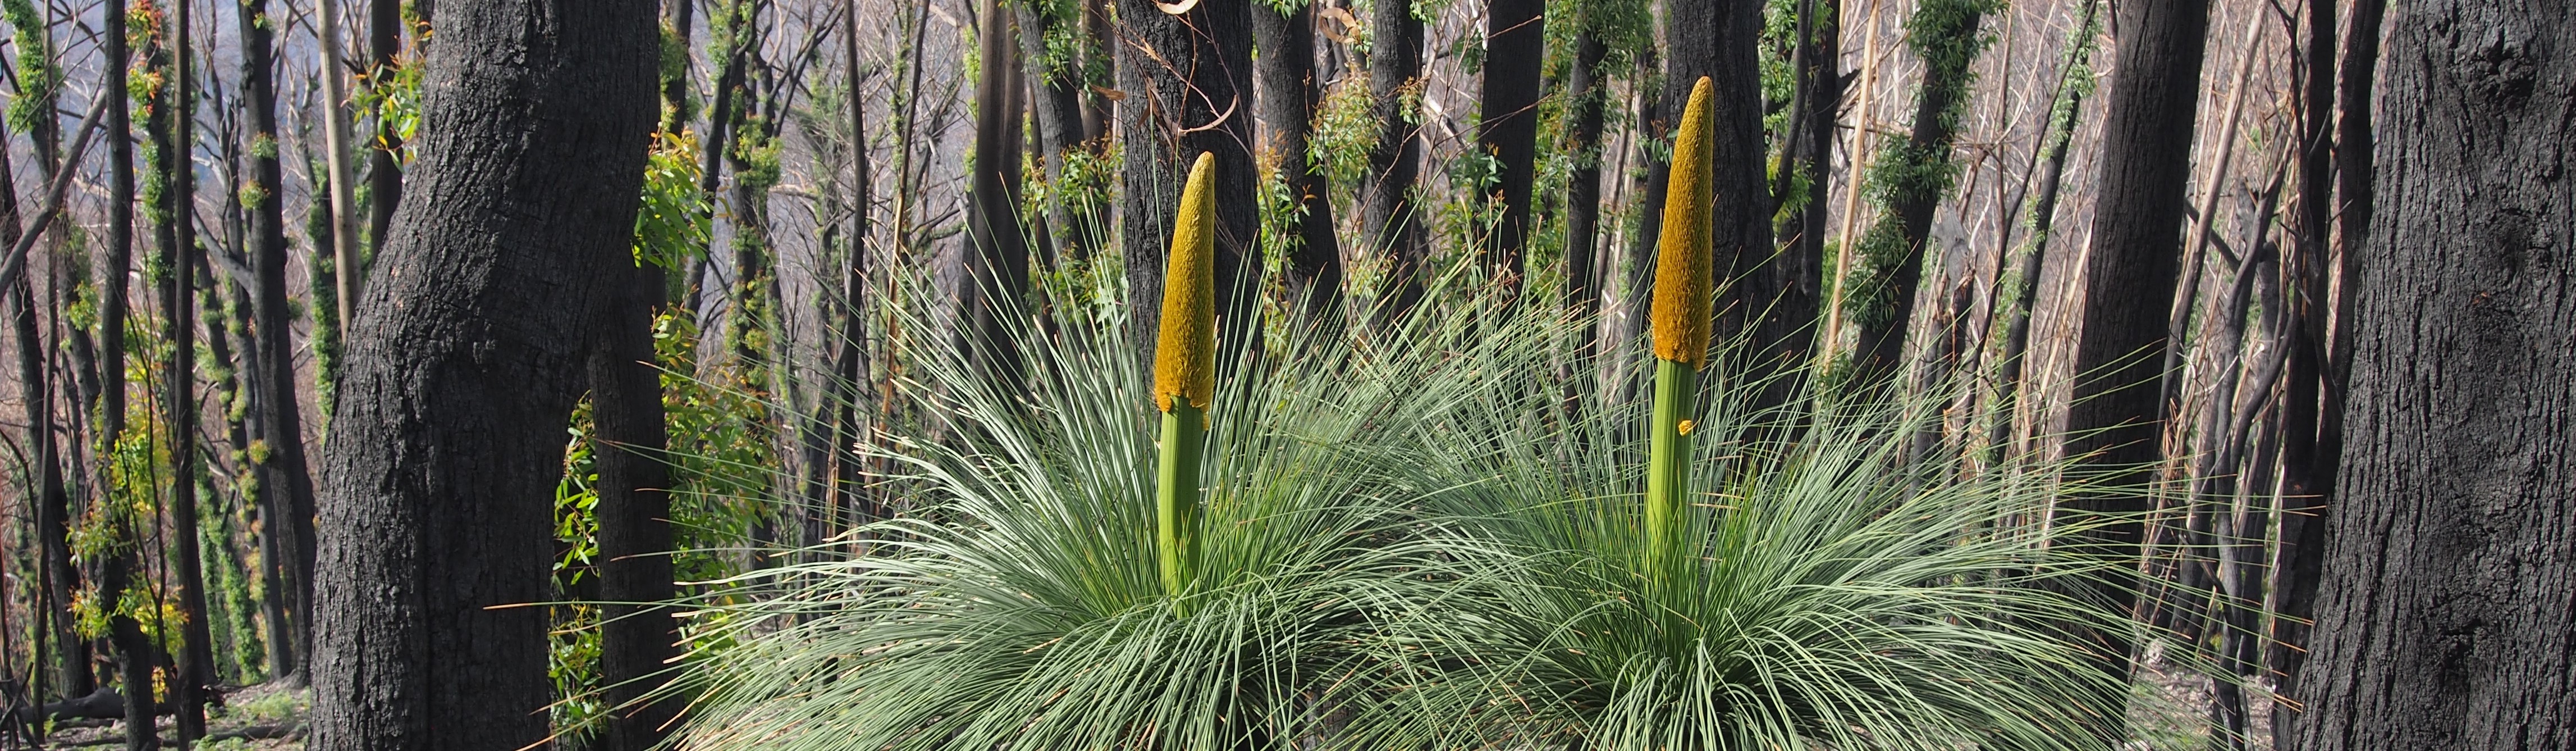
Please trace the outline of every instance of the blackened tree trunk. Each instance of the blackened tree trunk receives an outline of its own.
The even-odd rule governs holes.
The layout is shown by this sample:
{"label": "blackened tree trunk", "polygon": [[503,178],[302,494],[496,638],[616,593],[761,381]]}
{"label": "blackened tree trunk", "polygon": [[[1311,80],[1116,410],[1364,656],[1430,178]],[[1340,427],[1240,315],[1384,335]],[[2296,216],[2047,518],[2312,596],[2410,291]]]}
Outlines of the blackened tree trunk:
{"label": "blackened tree trunk", "polygon": [[[1799,280],[1805,272],[1775,261],[1770,222],[1772,199],[1766,179],[1768,156],[1758,55],[1762,3],[1749,0],[1667,0],[1665,11],[1665,74],[1657,114],[1642,132],[1665,139],[1680,120],[1698,78],[1710,77],[1715,125],[1712,249],[1722,285],[1715,313],[1720,337],[1753,330],[1755,351],[1772,367],[1805,364],[1797,359],[1783,364],[1772,359],[1786,352],[1805,350],[1798,333],[1811,331],[1816,309],[1813,279]],[[1670,171],[1667,153],[1650,165],[1639,233],[1632,238],[1638,258],[1649,258],[1660,231],[1661,209]]]}
{"label": "blackened tree trunk", "polygon": [[1202,151],[1215,155],[1216,295],[1223,347],[1247,346],[1257,294],[1248,277],[1259,269],[1254,244],[1257,230],[1256,173],[1252,154],[1254,113],[1251,19],[1253,2],[1199,2],[1181,15],[1167,14],[1151,0],[1118,0],[1118,88],[1127,96],[1116,106],[1123,146],[1123,253],[1128,284],[1130,333],[1142,359],[1150,363],[1158,329],[1165,261],[1186,169]]}
{"label": "blackened tree trunk", "polygon": [[[2323,556],[2325,524],[2340,446],[2327,446],[2320,431],[2328,408],[2341,412],[2341,388],[2326,389],[2330,302],[2327,275],[2334,265],[2329,251],[2334,213],[2335,146],[2333,129],[2337,39],[2334,1],[2311,0],[2308,4],[2308,36],[2300,64],[2302,78],[2298,205],[2292,214],[2294,246],[2282,268],[2293,318],[2286,328],[2286,380],[2280,416],[2283,437],[2280,458],[2283,503],[2290,512],[2282,515],[2273,607],[2284,617],[2275,618],[2267,664],[2277,677],[2280,692],[2294,702],[2273,704],[2271,730],[2275,750],[2297,749],[2297,695]],[[2367,22],[2376,47],[2377,20],[2356,18],[2356,29]],[[2367,206],[2350,209],[2367,217]]]}
{"label": "blackened tree trunk", "polygon": [[870,290],[869,258],[870,212],[873,174],[866,140],[865,109],[855,79],[862,67],[856,10],[859,0],[847,0],[853,12],[844,27],[844,73],[852,77],[847,113],[850,118],[849,162],[853,171],[849,193],[848,242],[837,322],[838,339],[830,391],[832,404],[831,483],[845,529],[885,517],[881,509],[864,502],[873,496],[866,489],[858,446],[867,439],[860,407],[871,382],[867,333],[867,296]]}
{"label": "blackened tree trunk", "polygon": [[1581,357],[1592,352],[1601,324],[1591,318],[1599,312],[1602,280],[1599,222],[1600,214],[1603,147],[1602,140],[1611,89],[1606,85],[1604,63],[1609,51],[1598,26],[1604,23],[1601,12],[1589,4],[1576,6],[1575,58],[1569,77],[1564,149],[1572,156],[1565,206],[1566,307],[1586,322],[1576,354]]}
{"label": "blackened tree trunk", "polygon": [[313,486],[304,451],[294,363],[290,313],[285,274],[287,243],[284,233],[282,170],[277,149],[274,25],[268,15],[268,0],[245,0],[236,6],[243,70],[241,89],[250,127],[252,168],[245,194],[252,196],[248,238],[255,287],[252,340],[257,351],[252,357],[260,439],[268,449],[258,471],[263,533],[273,544],[287,612],[289,641],[270,645],[281,654],[276,664],[301,675],[310,650],[315,552]]}
{"label": "blackened tree trunk", "polygon": [[183,746],[204,738],[206,696],[215,679],[212,646],[199,541],[197,424],[194,268],[196,250],[194,146],[194,59],[192,55],[192,3],[173,3],[170,40],[172,80],[155,108],[168,107],[166,141],[158,159],[165,165],[166,193],[159,264],[165,276],[161,305],[165,319],[164,406],[171,471],[169,513],[172,566],[183,621],[180,654],[174,655],[177,671],[167,681],[177,713],[176,730]]}
{"label": "blackened tree trunk", "polygon": [[1516,296],[1524,283],[1524,262],[1531,224],[1542,63],[1545,57],[1544,0],[1488,0],[1480,112],[1481,121],[1476,146],[1497,161],[1497,185],[1490,199],[1499,201],[1496,223],[1485,239],[1484,261],[1489,271]]}
{"label": "blackened tree trunk", "polygon": [[[55,646],[65,698],[85,697],[94,687],[86,643],[75,635],[70,593],[78,590],[78,573],[72,561],[68,536],[70,507],[54,437],[52,390],[30,277],[22,271],[6,291],[17,344],[18,378],[27,424],[25,437],[28,489],[25,496],[33,501],[33,519],[38,549],[36,588],[29,600],[32,611],[51,626],[29,629],[41,641],[50,640]],[[23,230],[16,201],[0,202],[0,243],[12,248],[21,241]],[[7,149],[0,149],[0,195],[17,196]],[[30,660],[43,660],[39,648],[31,647]],[[0,140],[5,140],[6,128],[0,125]],[[48,167],[46,185],[56,168]],[[42,703],[41,691],[30,699]],[[42,683],[31,673],[31,682]]]}
{"label": "blackened tree trunk", "polygon": [[965,346],[975,352],[987,375],[1004,384],[1016,381],[1020,365],[1010,319],[1028,311],[1029,268],[1028,248],[1019,218],[1020,207],[1022,119],[1018,54],[1011,17],[998,0],[982,0],[979,28],[982,63],[978,68],[973,170],[969,199],[967,274],[958,281]]}
{"label": "blackened tree trunk", "polygon": [[315,627],[313,746],[330,749],[508,751],[541,742],[549,734],[543,708],[550,700],[546,610],[519,605],[548,599],[553,491],[561,474],[562,428],[584,386],[591,325],[602,302],[631,284],[599,270],[632,263],[630,244],[658,87],[655,4],[649,0],[566,3],[549,0],[441,3],[433,20],[441,36],[426,62],[422,137],[405,212],[398,213],[377,266],[366,317],[354,322],[324,469],[331,500],[323,509],[323,569]]}
{"label": "blackened tree trunk", "polygon": [[1970,68],[1989,40],[1980,31],[1985,0],[1932,0],[1918,7],[1908,23],[1908,44],[1924,64],[1911,131],[1907,139],[1884,150],[1872,170],[1872,194],[1885,213],[1858,242],[1854,259],[1862,266],[1849,279],[1852,291],[1846,298],[1846,312],[1857,324],[1857,348],[1852,357],[1853,383],[1870,388],[1893,378],[1901,366],[1903,350],[1916,304],[1934,212],[1954,184],[1957,170],[1951,149],[1974,75]]}
{"label": "blackened tree trunk", "polygon": [[647,702],[647,695],[667,680],[680,635],[667,609],[650,605],[674,599],[671,516],[665,418],[653,337],[653,317],[664,301],[664,269],[618,257],[602,274],[610,279],[589,364],[596,447],[599,593],[601,598],[601,676],[610,713],[600,738],[600,751],[647,751],[661,742],[678,707],[667,698]]}
{"label": "blackened tree trunk", "polygon": [[1375,298],[1380,319],[1392,320],[1411,310],[1424,293],[1425,249],[1414,200],[1422,160],[1420,130],[1413,109],[1419,105],[1424,30],[1422,21],[1415,17],[1413,0],[1381,0],[1373,5],[1367,22],[1370,33],[1368,80],[1377,135],[1367,157],[1367,170],[1358,196],[1364,252],[1384,257],[1386,271]]}
{"label": "blackened tree trunk", "polygon": [[[2119,54],[2107,106],[2097,206],[2120,208],[2096,212],[2083,272],[2085,291],[2074,369],[2080,375],[2067,413],[2067,452],[2112,483],[2141,489],[2153,480],[2152,467],[2161,458],[2159,393],[2161,361],[2180,263],[2182,224],[2208,12],[2207,0],[2119,4]],[[2058,507],[2061,514],[2134,514],[2144,511],[2143,493],[2117,492],[2072,497]],[[2132,517],[2112,520],[2095,534],[2102,554],[2121,561],[2132,559],[2142,541],[2143,526]],[[2124,634],[2089,633],[2102,669],[2121,676],[2129,671],[2131,645]],[[2133,582],[2107,578],[2083,594],[2118,612],[2128,612],[2137,595]],[[2105,718],[2105,733],[2116,737],[2118,720]],[[2103,697],[2110,707],[2118,707],[2121,697]]]}
{"label": "blackened tree trunk", "polygon": [[[1033,142],[1048,184],[1062,188],[1066,156],[1085,142],[1082,103],[1086,81],[1075,44],[1058,44],[1081,38],[1081,2],[1018,2],[1016,15],[1021,56],[1025,63],[1030,119],[1035,128]],[[1067,193],[1055,192],[1044,208],[1043,232],[1039,234],[1041,259],[1051,267],[1059,258],[1078,259],[1086,256],[1098,230],[1085,221],[1091,215]]]}
{"label": "blackened tree trunk", "polygon": [[[112,493],[118,482],[110,472],[111,459],[126,429],[125,329],[129,312],[129,279],[132,266],[134,182],[132,127],[127,92],[129,49],[125,13],[110,12],[102,32],[106,65],[102,90],[114,99],[106,110],[109,162],[108,226],[98,274],[98,363],[101,385],[96,434],[98,486]],[[109,639],[115,650],[127,717],[151,717],[154,713],[153,671],[159,656],[130,612],[110,606]],[[119,603],[133,581],[142,537],[130,510],[112,509],[108,515],[117,540],[100,562],[99,603]],[[156,728],[149,721],[125,723],[127,751],[151,751],[158,747]]]}
{"label": "blackened tree trunk", "polygon": [[2298,686],[2308,710],[2298,723],[2301,748],[2359,751],[2434,748],[2529,749],[2576,747],[2576,705],[2566,682],[2576,659],[2576,622],[2568,619],[2566,581],[2576,576],[2576,500],[2564,479],[2576,474],[2576,424],[2566,409],[2576,396],[2576,299],[2564,249],[2576,244],[2576,190],[2571,190],[2565,114],[2576,105],[2576,61],[2564,46],[2576,36],[2576,17],[2560,4],[2511,0],[2412,2],[2394,19],[2382,103],[2389,117],[2377,145],[2377,194],[2391,197],[2355,258],[2362,270],[2348,333],[2355,340],[2347,418],[2351,439],[2342,455],[2308,670]]}
{"label": "blackened tree trunk", "polygon": [[[368,197],[370,213],[368,239],[380,249],[401,196],[402,180],[398,158],[403,138],[386,122],[384,106],[379,104],[374,137],[369,145]],[[369,17],[368,26],[371,61],[370,86],[390,86],[402,35],[401,0],[368,0]]]}
{"label": "blackened tree trunk", "polygon": [[1321,87],[1315,70],[1314,7],[1319,0],[1308,0],[1285,14],[1259,3],[1251,14],[1258,59],[1262,145],[1276,164],[1297,216],[1284,281],[1288,299],[1301,303],[1308,315],[1320,316],[1339,308],[1343,273],[1326,181],[1310,160],[1308,152],[1314,113],[1320,103]]}
{"label": "blackened tree trunk", "polygon": [[[1803,202],[1778,233],[1786,255],[1779,262],[1784,269],[1791,269],[1806,306],[1803,312],[1812,319],[1823,302],[1822,280],[1832,181],[1832,151],[1837,138],[1836,119],[1845,88],[1840,69],[1841,0],[1806,0],[1807,21],[1802,30],[1799,110],[1790,115],[1803,121],[1792,128],[1798,136],[1789,142],[1793,163],[1805,179]],[[1782,354],[1804,354],[1810,352],[1813,328],[1801,328],[1798,336],[1785,341],[1799,348]]]}

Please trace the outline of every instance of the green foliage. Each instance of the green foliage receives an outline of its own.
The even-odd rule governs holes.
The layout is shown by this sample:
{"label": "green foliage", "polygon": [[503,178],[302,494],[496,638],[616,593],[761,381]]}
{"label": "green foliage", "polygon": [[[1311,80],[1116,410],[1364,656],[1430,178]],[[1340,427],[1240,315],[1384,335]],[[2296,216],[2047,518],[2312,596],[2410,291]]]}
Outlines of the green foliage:
{"label": "green foliage", "polygon": [[[694,654],[701,665],[683,690],[699,698],[680,747],[982,749],[1271,747],[1323,728],[1323,706],[1369,711],[1385,678],[1374,635],[1408,603],[1434,601],[1422,556],[1401,539],[1400,499],[1372,497],[1358,446],[1384,445],[1427,424],[1422,417],[1463,399],[1459,383],[1437,377],[1450,349],[1426,346],[1361,347],[1338,337],[1295,340],[1296,358],[1246,358],[1219,384],[1208,424],[1198,583],[1175,602],[1159,581],[1153,533],[1154,431],[1147,381],[1119,322],[1057,317],[1047,336],[1025,338],[1033,362],[1026,384],[996,385],[955,352],[921,352],[924,381],[905,394],[955,427],[944,441],[898,437],[884,457],[898,463],[917,515],[861,530],[873,554],[785,568],[740,579],[765,596],[734,609],[735,648]],[[1455,341],[1469,327],[1466,314],[1454,314],[1397,342]],[[1545,347],[1545,340],[1520,330],[1516,346]]]}
{"label": "green foliage", "polygon": [[54,116],[51,110],[58,98],[63,82],[63,73],[55,63],[53,45],[42,14],[30,0],[0,0],[0,15],[14,30],[17,95],[10,102],[7,113],[9,126],[23,132],[33,132],[41,119],[49,124]]}
{"label": "green foliage", "polygon": [[667,269],[681,269],[687,260],[703,257],[711,237],[712,205],[698,184],[701,173],[700,147],[694,135],[658,132],[649,153],[633,242],[633,256],[639,265],[649,263]]}
{"label": "green foliage", "polygon": [[[1546,370],[1484,359],[1469,367],[1481,404],[1449,410],[1453,422],[1416,432],[1383,471],[1426,493],[1425,505],[1455,525],[1444,542],[1461,578],[1446,598],[1408,624],[1422,649],[1410,663],[1421,675],[1391,701],[1416,707],[1408,716],[1362,717],[1352,729],[1368,747],[1513,747],[1769,749],[2091,748],[2087,711],[2115,711],[2121,678],[2091,668],[2067,624],[2126,630],[2126,619],[2055,592],[2116,570],[2112,560],[2090,554],[2081,535],[2106,520],[2061,517],[2053,527],[2029,523],[2056,492],[2107,492],[2073,473],[2058,487],[2037,480],[2066,468],[2042,467],[2030,474],[1972,473],[1944,458],[1927,465],[1905,459],[1908,440],[1934,410],[1906,404],[1839,405],[1801,398],[1768,412],[1755,408],[1766,383],[1715,377],[1696,433],[1715,437],[1692,448],[1689,485],[1700,489],[1661,542],[1646,534],[1634,425],[1642,405],[1566,414]],[[1734,372],[1740,356],[1722,354],[1712,373]],[[1677,543],[1682,556],[1655,552]]]}
{"label": "green foliage", "polygon": [[388,145],[383,136],[388,133],[398,137],[404,146],[395,153],[398,163],[408,165],[415,151],[413,144],[420,121],[422,66],[416,58],[397,58],[393,65],[374,68],[360,76],[360,84],[353,98],[353,108],[360,113],[370,113],[376,118],[377,128],[373,148],[381,149]]}

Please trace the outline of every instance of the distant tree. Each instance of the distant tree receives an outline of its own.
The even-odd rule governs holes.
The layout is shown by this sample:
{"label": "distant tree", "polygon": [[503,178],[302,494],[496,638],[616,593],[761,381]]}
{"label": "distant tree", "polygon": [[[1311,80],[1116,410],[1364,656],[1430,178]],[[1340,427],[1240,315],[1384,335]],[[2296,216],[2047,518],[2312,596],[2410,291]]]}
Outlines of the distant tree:
{"label": "distant tree", "polygon": [[969,192],[967,272],[958,281],[961,346],[978,353],[988,373],[1004,382],[1015,380],[1020,364],[1011,335],[1011,317],[1029,308],[1029,250],[1021,221],[1023,86],[1014,19],[999,0],[981,0],[974,145]]}
{"label": "distant tree", "polygon": [[656,5],[648,0],[563,4],[540,0],[485,0],[440,5],[433,18],[440,35],[426,62],[420,155],[379,261],[373,298],[386,302],[353,322],[324,468],[331,502],[322,505],[323,561],[315,634],[312,746],[353,751],[513,751],[548,739],[545,708],[551,700],[546,609],[516,606],[549,600],[553,494],[562,473],[563,427],[585,384],[591,331],[603,301],[629,287],[626,276],[599,273],[631,261],[633,230],[657,91]]}
{"label": "distant tree", "polygon": [[1375,295],[1381,316],[1397,315],[1417,305],[1423,292],[1426,258],[1414,198],[1422,162],[1419,116],[1415,111],[1421,96],[1423,21],[1415,15],[1414,0],[1381,0],[1373,4],[1366,24],[1370,32],[1367,65],[1371,113],[1377,132],[1367,156],[1367,172],[1358,193],[1363,252],[1386,259],[1385,274]]}
{"label": "distant tree", "polygon": [[1325,178],[1309,159],[1312,123],[1323,93],[1315,66],[1315,0],[1288,0],[1285,9],[1260,1],[1252,14],[1260,91],[1261,147],[1275,163],[1296,216],[1284,282],[1290,299],[1301,303],[1309,314],[1319,314],[1339,308],[1343,273],[1333,211]]}
{"label": "distant tree", "polygon": [[[1598,312],[1603,275],[1600,227],[1603,142],[1610,93],[1605,66],[1610,51],[1602,28],[1607,13],[1599,4],[1577,3],[1573,19],[1575,56],[1568,75],[1565,137],[1562,147],[1572,158],[1565,202],[1565,255],[1566,267],[1565,306],[1577,315],[1588,317]],[[1599,327],[1587,326],[1581,352],[1590,352]]]}
{"label": "distant tree", "polygon": [[[375,117],[375,131],[368,145],[369,163],[368,171],[369,241],[380,249],[401,196],[402,180],[398,155],[402,148],[403,136],[386,120],[387,106],[379,96]],[[404,29],[400,0],[367,0],[369,47],[369,84],[380,89],[392,85]]]}
{"label": "distant tree", "polygon": [[2520,0],[2438,0],[2405,4],[2385,36],[2390,52],[2379,103],[2388,116],[2375,143],[2376,195],[2391,199],[2373,210],[2366,242],[2349,248],[2359,269],[2346,336],[2353,340],[2345,435],[2308,663],[2297,690],[2307,709],[2297,722],[2303,749],[2576,748],[2576,706],[2566,680],[2576,666],[2576,620],[2569,619],[2566,582],[2576,577],[2576,499],[2565,479],[2576,475],[2576,422],[2565,413],[2576,393],[2576,294],[2565,249],[2576,245],[2576,190],[2570,190],[2565,114],[2576,108],[2576,59],[2566,54],[2576,21],[2563,4]]}
{"label": "distant tree", "polygon": [[1972,65],[1992,38],[1980,32],[1983,14],[1998,6],[1991,0],[1927,0],[1907,19],[1908,45],[1924,63],[1909,137],[1882,150],[1867,179],[1868,189],[1885,213],[1857,242],[1854,257],[1858,267],[1846,280],[1845,313],[1857,323],[1858,341],[1852,356],[1852,382],[1865,388],[1883,383],[1901,369],[1903,349],[1918,296],[1934,212],[1955,183],[1958,170],[1952,144],[1974,80]]}
{"label": "distant tree", "polygon": [[246,0],[236,5],[241,54],[241,103],[247,112],[251,166],[242,191],[249,206],[246,242],[253,280],[251,341],[256,351],[249,357],[257,440],[266,448],[265,459],[257,461],[263,559],[273,580],[266,594],[275,601],[270,620],[284,622],[286,640],[270,644],[272,671],[300,682],[310,646],[315,549],[313,485],[304,450],[286,278],[283,172],[280,164],[275,79],[275,27],[268,14],[268,0]]}
{"label": "distant tree", "polygon": [[1497,202],[1496,223],[1485,239],[1483,260],[1489,271],[1516,292],[1524,285],[1523,263],[1533,226],[1531,221],[1542,70],[1546,46],[1544,0],[1487,0],[1478,149],[1495,160],[1497,184],[1488,199]]}
{"label": "distant tree", "polygon": [[[2079,377],[2066,418],[2067,454],[2113,476],[2112,483],[2145,490],[2161,457],[2160,365],[2181,262],[2181,233],[2208,17],[2208,0],[2118,4],[2118,57],[2107,101],[2098,188],[2090,248],[2081,271],[2085,286],[2074,365]],[[2132,517],[2114,520],[2095,535],[2104,555],[2114,560],[2130,560],[2143,540],[2143,525]],[[2145,511],[2142,491],[2067,498],[2060,511],[2100,514],[2135,514]],[[2111,675],[2127,675],[2132,645],[2124,634],[2087,634]],[[2107,578],[2087,594],[2124,613],[2138,596],[2133,582]],[[2106,719],[2105,734],[2117,733],[2118,719]],[[2122,697],[2104,697],[2114,707]]]}
{"label": "distant tree", "polygon": [[[1029,116],[1037,160],[1049,185],[1064,186],[1066,159],[1086,141],[1083,101],[1090,78],[1080,55],[1088,31],[1082,26],[1083,3],[1078,0],[1021,0],[1015,3],[1019,58],[1024,62]],[[1059,258],[1084,258],[1098,229],[1089,225],[1090,216],[1079,203],[1058,192],[1042,207],[1043,221],[1036,224],[1042,260],[1051,265]]]}
{"label": "distant tree", "polygon": [[1252,155],[1254,107],[1250,0],[1164,3],[1153,0],[1117,0],[1118,89],[1124,97],[1116,106],[1123,141],[1122,232],[1131,334],[1144,363],[1152,360],[1170,231],[1188,167],[1202,151],[1215,155],[1217,311],[1226,347],[1246,345],[1257,291],[1249,286],[1249,276],[1258,270],[1258,256],[1252,256],[1257,229],[1256,170]]}

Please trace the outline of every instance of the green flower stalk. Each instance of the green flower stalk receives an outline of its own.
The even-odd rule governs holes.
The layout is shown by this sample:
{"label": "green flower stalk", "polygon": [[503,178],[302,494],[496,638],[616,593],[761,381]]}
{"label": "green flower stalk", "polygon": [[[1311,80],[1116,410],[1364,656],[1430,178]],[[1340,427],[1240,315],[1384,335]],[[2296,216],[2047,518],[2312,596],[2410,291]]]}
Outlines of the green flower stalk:
{"label": "green flower stalk", "polygon": [[1660,237],[1650,316],[1656,368],[1650,419],[1645,521],[1650,565],[1662,561],[1665,549],[1674,545],[1671,520],[1687,506],[1691,437],[1699,370],[1705,366],[1711,336],[1713,168],[1710,146],[1713,135],[1711,116],[1712,81],[1704,76],[1694,85],[1675,143]]}
{"label": "green flower stalk", "polygon": [[1200,502],[1200,469],[1207,429],[1206,412],[1213,394],[1214,307],[1212,155],[1202,152],[1190,171],[1175,223],[1166,273],[1155,361],[1153,399],[1162,415],[1158,457],[1156,504],[1158,564],[1167,595],[1180,596],[1190,582],[1198,553],[1197,515]]}

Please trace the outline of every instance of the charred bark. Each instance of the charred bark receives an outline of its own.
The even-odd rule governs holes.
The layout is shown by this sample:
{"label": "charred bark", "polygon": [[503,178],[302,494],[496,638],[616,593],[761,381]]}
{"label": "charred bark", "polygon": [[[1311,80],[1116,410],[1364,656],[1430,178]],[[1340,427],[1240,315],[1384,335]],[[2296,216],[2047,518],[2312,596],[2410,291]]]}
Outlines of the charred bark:
{"label": "charred bark", "polygon": [[1247,346],[1258,291],[1248,282],[1259,266],[1254,244],[1257,230],[1256,167],[1249,147],[1255,143],[1251,19],[1253,2],[1200,2],[1181,15],[1167,14],[1150,0],[1118,0],[1118,89],[1126,94],[1116,107],[1123,146],[1123,239],[1131,337],[1143,361],[1151,362],[1159,319],[1166,254],[1187,168],[1202,151],[1214,154],[1215,264],[1221,347]]}
{"label": "charred bark", "polygon": [[[2080,374],[2067,415],[2065,452],[2109,484],[2142,490],[2154,480],[2153,467],[2161,458],[2160,361],[2181,265],[2181,231],[2208,18],[2208,0],[2119,4],[2117,73],[2108,96],[2097,204],[2122,210],[2096,212],[2083,274],[2085,293],[2073,370]],[[2105,524],[2090,540],[2109,560],[2132,561],[2143,541],[2143,526],[2134,515],[2145,511],[2143,493],[2116,491],[2068,498],[2055,513],[2092,516]],[[2125,634],[2079,633],[2098,658],[2095,667],[2117,677],[2129,674],[2131,645]],[[2115,612],[2128,612],[2137,599],[2136,581],[2108,574],[2078,593]],[[2117,713],[2102,715],[2104,737],[2118,738]],[[2120,707],[2123,697],[2102,697],[2107,707]]]}
{"label": "charred bark", "polygon": [[1414,197],[1423,159],[1420,131],[1413,108],[1419,104],[1424,22],[1415,16],[1413,0],[1381,0],[1373,5],[1367,22],[1371,35],[1367,65],[1373,118],[1378,132],[1367,158],[1368,171],[1358,194],[1363,252],[1386,258],[1386,273],[1375,296],[1379,320],[1395,320],[1411,310],[1424,295],[1426,250]]}
{"label": "charred bark", "polygon": [[547,738],[544,706],[550,701],[545,609],[507,606],[547,600],[553,489],[561,474],[562,429],[582,389],[595,312],[627,282],[598,270],[631,263],[630,242],[657,93],[655,5],[648,0],[564,4],[548,0],[442,4],[433,20],[441,36],[427,59],[423,133],[405,212],[398,212],[377,265],[368,317],[354,322],[329,445],[325,468],[331,501],[323,507],[323,574],[315,631],[313,744],[316,748],[509,751]]}
{"label": "charred bark", "polygon": [[2381,100],[2388,117],[2374,154],[2375,192],[2392,200],[2371,218],[2366,242],[2347,248],[2360,271],[2344,336],[2352,338],[2348,434],[2338,471],[2309,661],[2297,687],[2308,708],[2297,724],[2301,748],[2359,751],[2432,748],[2564,748],[2576,745],[2576,706],[2566,687],[2576,655],[2576,622],[2567,617],[2565,582],[2576,573],[2576,501],[2562,479],[2576,474],[2576,423],[2566,411],[2576,392],[2576,300],[2564,249],[2576,244],[2576,190],[2571,190],[2566,113],[2576,106],[2576,63],[2565,47],[2576,35],[2576,19],[2562,4],[2509,0],[2409,2],[2388,31],[2389,57]]}
{"label": "charred bark", "polygon": [[1321,85],[1315,69],[1314,14],[1315,0],[1309,0],[1286,14],[1264,5],[1252,9],[1252,26],[1257,48],[1263,147],[1277,166],[1297,215],[1284,281],[1288,300],[1300,303],[1308,316],[1323,316],[1340,308],[1343,272],[1326,178],[1316,170],[1308,155],[1314,112],[1321,102]]}
{"label": "charred bark", "polygon": [[1517,298],[1525,282],[1523,266],[1531,225],[1542,64],[1545,57],[1544,0],[1488,0],[1480,110],[1481,124],[1477,134],[1477,147],[1495,160],[1498,171],[1494,192],[1485,198],[1499,203],[1496,222],[1485,239],[1483,260],[1489,272]]}

